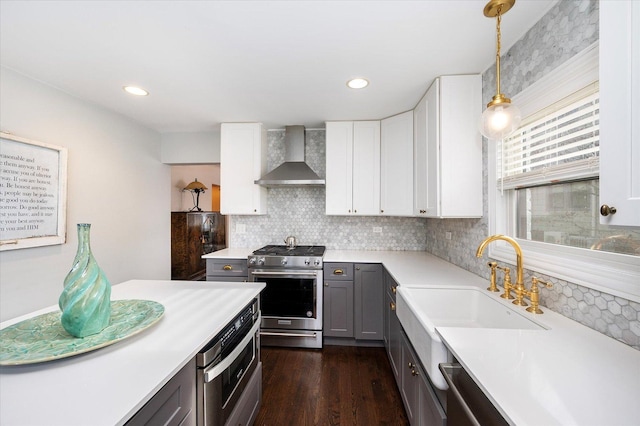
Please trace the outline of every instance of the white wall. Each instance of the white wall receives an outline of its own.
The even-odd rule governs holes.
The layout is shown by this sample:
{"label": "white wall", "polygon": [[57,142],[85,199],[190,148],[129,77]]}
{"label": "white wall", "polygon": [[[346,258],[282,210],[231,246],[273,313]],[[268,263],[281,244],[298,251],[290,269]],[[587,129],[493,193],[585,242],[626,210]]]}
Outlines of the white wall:
{"label": "white wall", "polygon": [[48,306],[55,305],[62,290],[63,280],[70,268],[77,248],[76,223],[92,223],[91,245],[97,261],[113,285],[131,279],[170,279],[170,166],[160,163],[161,140],[159,134],[114,113],[87,103],[2,67],[0,71],[0,129],[15,135],[68,148],[68,176],[67,243],[60,245],[0,252],[0,320],[4,320]]}
{"label": "white wall", "polygon": [[200,194],[199,201],[199,207],[204,211],[211,211],[212,204],[211,188],[212,184],[220,185],[220,164],[213,165],[197,165],[171,166],[171,211],[187,211],[194,207],[194,199],[190,191],[183,191],[183,188],[196,179],[204,184],[208,190]]}
{"label": "white wall", "polygon": [[161,135],[161,162],[168,164],[197,164],[220,163],[220,126],[216,130],[211,132],[179,132],[165,133]]}

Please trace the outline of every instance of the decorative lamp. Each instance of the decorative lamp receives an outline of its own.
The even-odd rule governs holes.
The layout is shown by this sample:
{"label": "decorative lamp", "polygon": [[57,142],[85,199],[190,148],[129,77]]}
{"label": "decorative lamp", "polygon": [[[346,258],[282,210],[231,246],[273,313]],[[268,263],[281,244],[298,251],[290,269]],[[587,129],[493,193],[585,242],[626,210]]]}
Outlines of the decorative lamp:
{"label": "decorative lamp", "polygon": [[198,207],[199,201],[199,197],[200,193],[205,191],[208,188],[202,183],[197,181],[197,177],[193,182],[189,183],[183,190],[186,190],[191,192],[193,198],[195,193],[194,207],[188,211],[203,211]]}
{"label": "decorative lamp", "polygon": [[519,109],[515,105],[511,104],[511,100],[500,92],[500,60],[501,38],[500,26],[501,24],[501,16],[511,9],[514,5],[516,0],[491,0],[484,8],[484,16],[491,18],[496,18],[496,94],[487,105],[487,109],[483,112],[480,123],[480,130],[481,134],[490,140],[500,140],[509,135],[519,127],[521,120],[521,114]]}

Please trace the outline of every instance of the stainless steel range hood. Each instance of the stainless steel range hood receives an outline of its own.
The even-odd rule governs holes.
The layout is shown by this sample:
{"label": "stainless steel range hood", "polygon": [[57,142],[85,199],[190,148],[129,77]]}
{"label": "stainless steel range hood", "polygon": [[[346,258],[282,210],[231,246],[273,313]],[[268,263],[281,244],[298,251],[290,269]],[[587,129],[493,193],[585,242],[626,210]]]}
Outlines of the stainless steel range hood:
{"label": "stainless steel range hood", "polygon": [[320,186],[325,184],[325,180],[320,178],[305,162],[305,127],[300,125],[285,127],[285,162],[253,183],[268,187],[275,186]]}

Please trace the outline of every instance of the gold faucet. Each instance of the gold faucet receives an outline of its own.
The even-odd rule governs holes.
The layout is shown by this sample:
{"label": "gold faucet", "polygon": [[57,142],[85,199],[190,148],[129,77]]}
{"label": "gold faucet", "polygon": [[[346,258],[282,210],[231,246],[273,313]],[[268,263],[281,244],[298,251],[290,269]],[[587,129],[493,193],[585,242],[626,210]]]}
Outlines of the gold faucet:
{"label": "gold faucet", "polygon": [[526,290],[524,285],[523,274],[522,250],[517,242],[513,238],[499,234],[497,235],[490,236],[483,240],[477,249],[476,254],[478,258],[482,257],[483,252],[487,245],[492,242],[498,240],[502,240],[511,244],[515,251],[516,255],[516,281],[514,290],[516,295],[516,298],[513,303],[520,306],[529,306],[523,300]]}

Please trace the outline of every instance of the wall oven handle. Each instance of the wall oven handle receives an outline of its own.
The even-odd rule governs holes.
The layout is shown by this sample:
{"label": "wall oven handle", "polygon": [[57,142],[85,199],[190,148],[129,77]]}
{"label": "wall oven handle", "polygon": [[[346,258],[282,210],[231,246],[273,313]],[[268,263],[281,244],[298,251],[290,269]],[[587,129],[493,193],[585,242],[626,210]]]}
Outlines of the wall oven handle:
{"label": "wall oven handle", "polygon": [[270,275],[274,276],[283,275],[287,275],[292,276],[290,275],[311,276],[317,276],[317,272],[307,272],[285,271],[260,271],[262,272],[251,271],[252,276],[253,275]]}
{"label": "wall oven handle", "polygon": [[261,331],[260,334],[262,336],[272,336],[293,337],[304,337],[315,338],[317,337],[317,333],[297,333],[275,332]]}
{"label": "wall oven handle", "polygon": [[248,334],[243,339],[233,350],[230,354],[223,359],[220,363],[208,368],[204,371],[204,378],[206,384],[212,381],[231,365],[242,352],[250,341],[255,338],[255,334],[258,330],[260,326],[260,322],[256,322]]}

